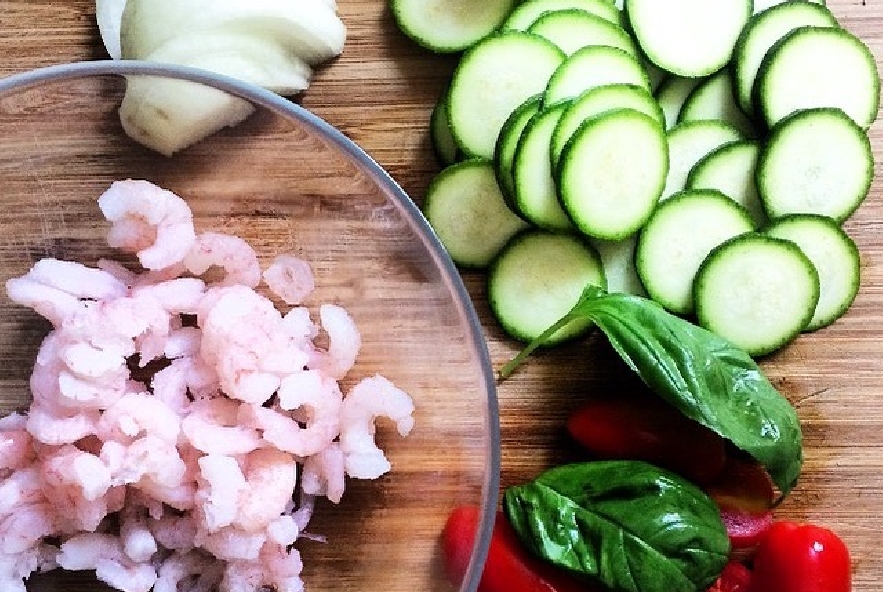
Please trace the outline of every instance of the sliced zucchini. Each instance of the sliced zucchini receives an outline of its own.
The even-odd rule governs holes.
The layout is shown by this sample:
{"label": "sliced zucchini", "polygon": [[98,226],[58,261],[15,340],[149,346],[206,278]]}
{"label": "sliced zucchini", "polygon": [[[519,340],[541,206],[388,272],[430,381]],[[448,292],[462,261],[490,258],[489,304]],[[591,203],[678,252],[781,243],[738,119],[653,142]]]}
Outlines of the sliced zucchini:
{"label": "sliced zucchini", "polygon": [[619,109],[604,113],[583,123],[565,145],[560,157],[557,181],[560,201],[575,226],[583,233],[592,237],[613,240],[623,239],[636,232],[648,219],[657,203],[663,188],[668,170],[668,147],[664,131],[657,121],[643,113],[632,109]]}
{"label": "sliced zucchini", "polygon": [[678,194],[659,205],[639,235],[636,250],[636,270],[649,296],[671,312],[683,315],[692,313],[694,306],[692,289],[694,278],[701,263],[712,249],[731,238],[753,230],[754,225],[747,211],[728,197],[714,190],[690,190]]}
{"label": "sliced zucchini", "polygon": [[535,114],[525,127],[517,146],[513,162],[512,170],[515,192],[515,211],[523,218],[540,228],[555,231],[571,230],[573,225],[558,199],[558,192],[552,172],[549,148],[551,137],[561,115],[568,103],[558,103]]}
{"label": "sliced zucchini", "polygon": [[448,97],[447,110],[453,136],[464,155],[492,159],[498,134],[504,122],[515,108],[536,93],[543,91],[552,75],[564,60],[564,53],[547,39],[528,33],[512,31],[488,37],[476,44],[464,54],[454,72]]}
{"label": "sliced zucchini", "polygon": [[694,294],[698,324],[730,341],[753,356],[761,356],[772,352],[791,342],[808,325],[819,300],[819,276],[813,264],[795,243],[756,233],[751,233],[727,241],[712,251],[700,267],[695,279]]}
{"label": "sliced zucchini", "polygon": [[494,162],[497,179],[506,202],[514,212],[517,208],[515,198],[515,188],[512,170],[513,163],[518,144],[524,129],[530,120],[540,109],[542,95],[538,94],[529,98],[512,112],[502,127],[495,146]]}
{"label": "sliced zucchini", "polygon": [[696,87],[703,82],[704,78],[687,78],[676,76],[667,76],[660,84],[656,91],[656,98],[665,117],[666,129],[671,129],[677,124],[680,112],[686,100]]}
{"label": "sliced zucchini", "polygon": [[714,150],[698,161],[687,176],[686,189],[716,189],[746,208],[755,224],[756,229],[767,224],[767,217],[757,191],[755,176],[760,147],[757,141],[739,141],[724,145]]}
{"label": "sliced zucchini", "polygon": [[460,159],[460,155],[458,147],[451,132],[447,112],[447,107],[446,96],[443,95],[436,104],[431,112],[429,130],[430,140],[436,157],[442,167],[446,167],[456,162]]}
{"label": "sliced zucchini", "polygon": [[799,27],[776,42],[761,62],[755,86],[757,105],[766,124],[770,127],[797,110],[821,107],[839,108],[852,118],[861,128],[867,129],[876,118],[880,99],[880,80],[874,55],[862,41],[844,29],[836,28]]}
{"label": "sliced zucchini", "polygon": [[729,61],[738,36],[751,15],[753,5],[751,0],[716,0],[712,1],[692,0],[625,0],[625,10],[629,24],[644,54],[660,68],[677,75],[689,77],[707,76],[723,68]]}
{"label": "sliced zucchini", "polygon": [[[766,10],[772,7],[780,4],[784,2],[784,0],[754,0],[754,13],[757,14]],[[826,4],[825,0],[794,0],[797,1],[806,1],[819,4],[824,5]]]}
{"label": "sliced zucchini", "polygon": [[859,206],[867,195],[873,178],[874,164],[871,144],[866,133],[842,111],[829,107],[799,111],[783,119],[771,130],[769,139],[760,153],[756,172],[758,192],[768,215],[772,218],[794,213],[812,213],[829,216],[840,222],[846,220]]}
{"label": "sliced zucchini", "polygon": [[[502,327],[510,336],[525,342],[531,341],[566,314],[578,301],[585,287],[592,284],[606,289],[606,282],[600,258],[592,246],[574,235],[550,233],[538,230],[529,230],[513,237],[490,267],[488,278],[488,292],[490,308]],[[578,337],[591,328],[590,321],[579,320],[564,326],[548,340],[549,345]]]}
{"label": "sliced zucchini", "polygon": [[543,101],[545,105],[551,105],[560,101],[574,98],[590,89],[610,84],[620,83],[637,85],[649,91],[650,83],[646,72],[637,59],[623,50],[607,46],[587,46],[568,56],[552,75],[548,82]]}
{"label": "sliced zucchini", "polygon": [[624,293],[642,296],[646,296],[646,292],[635,267],[635,249],[638,235],[636,234],[618,241],[610,241],[599,239],[590,239],[591,243],[599,252],[607,281],[607,291],[613,293]]}
{"label": "sliced zucchini", "polygon": [[811,214],[795,214],[778,219],[765,230],[766,234],[777,238],[789,240],[795,243],[811,261],[818,272],[820,285],[820,297],[812,318],[806,327],[805,331],[813,331],[829,325],[842,316],[852,304],[859,290],[861,270],[859,251],[855,243],[834,219]]}
{"label": "sliced zucchini", "polygon": [[666,186],[663,192],[662,199],[666,199],[673,194],[684,189],[689,172],[702,157],[723,145],[743,139],[737,130],[730,125],[717,121],[693,121],[676,125],[668,133],[670,164]]}
{"label": "sliced zucchini", "polygon": [[610,21],[584,10],[576,9],[568,9],[543,13],[528,29],[528,32],[539,35],[551,41],[569,55],[582,48],[591,45],[600,45],[616,47],[623,50],[636,57],[638,56],[638,50],[631,36],[620,26]]}
{"label": "sliced zucchini", "polygon": [[499,190],[491,162],[483,159],[472,159],[452,165],[438,174],[429,185],[423,206],[424,214],[454,262],[463,267],[480,268],[486,267],[514,234],[526,228],[527,224],[507,207]]}
{"label": "sliced zucchini", "polygon": [[579,9],[593,14],[618,25],[623,25],[623,17],[621,12],[607,0],[527,0],[518,5],[509,15],[501,26],[502,30],[517,30],[526,31],[539,18],[545,13],[558,10]]}
{"label": "sliced zucchini", "polygon": [[753,90],[759,67],[765,55],[778,40],[796,28],[804,26],[837,27],[838,23],[833,14],[823,5],[803,0],[791,0],[776,5],[752,17],[740,35],[733,54],[731,70],[738,104],[747,113],[754,113],[752,102]]}
{"label": "sliced zucchini", "polygon": [[418,44],[435,52],[446,53],[461,51],[471,46],[500,27],[517,3],[517,0],[488,0],[480,2],[466,2],[462,0],[390,0],[391,12],[400,30]]}
{"label": "sliced zucchini", "polygon": [[625,108],[634,109],[646,114],[664,126],[664,119],[661,109],[650,93],[642,87],[629,84],[611,84],[590,89],[574,100],[562,115],[551,139],[550,152],[553,169],[557,169],[561,152],[565,144],[584,121],[612,109]]}
{"label": "sliced zucchini", "polygon": [[685,101],[678,115],[678,122],[710,120],[723,121],[738,130],[744,138],[756,138],[757,134],[753,123],[738,105],[735,97],[730,72],[725,69],[706,79],[693,90]]}

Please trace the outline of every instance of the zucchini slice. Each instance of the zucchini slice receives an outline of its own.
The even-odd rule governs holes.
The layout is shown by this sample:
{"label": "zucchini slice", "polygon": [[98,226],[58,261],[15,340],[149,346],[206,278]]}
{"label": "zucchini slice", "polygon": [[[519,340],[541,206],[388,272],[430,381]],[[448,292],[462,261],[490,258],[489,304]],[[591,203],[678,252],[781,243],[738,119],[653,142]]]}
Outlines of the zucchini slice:
{"label": "zucchini slice", "polygon": [[446,92],[436,103],[430,115],[429,130],[431,144],[436,157],[442,167],[446,167],[457,162],[460,158],[460,153],[456,143],[451,132],[447,112]]}
{"label": "zucchini slice", "polygon": [[393,17],[402,32],[423,47],[439,53],[449,53],[461,51],[471,46],[500,27],[517,3],[517,0],[487,0],[480,2],[474,2],[467,0],[390,0],[390,6]]}
{"label": "zucchini slice", "polygon": [[811,214],[795,214],[778,219],[764,232],[771,236],[792,241],[807,255],[819,274],[820,290],[820,297],[812,318],[804,330],[813,331],[829,325],[842,316],[852,304],[859,290],[861,270],[859,251],[855,243],[834,219]]}
{"label": "zucchini slice", "polygon": [[515,188],[512,168],[518,144],[524,129],[533,116],[539,111],[541,103],[541,94],[537,94],[528,99],[514,110],[504,123],[498,136],[494,153],[494,162],[497,179],[506,202],[514,212],[517,208],[515,201]]}
{"label": "zucchini slice", "polygon": [[694,307],[692,288],[695,276],[700,265],[711,250],[730,238],[752,231],[754,226],[747,211],[731,199],[715,190],[693,190],[680,193],[659,205],[639,235],[635,257],[638,274],[650,297],[671,312],[683,315],[691,313]]}
{"label": "zucchini slice", "polygon": [[725,69],[706,79],[695,88],[686,99],[678,115],[678,122],[717,120],[728,124],[738,130],[744,138],[756,138],[758,134],[752,121],[738,105],[734,93],[731,74]]}
{"label": "zucchini slice", "polygon": [[687,78],[676,76],[667,76],[660,84],[656,91],[656,98],[665,117],[666,129],[671,129],[677,124],[681,110],[686,100],[696,87],[704,81],[704,78]]}
{"label": "zucchini slice", "polygon": [[648,91],[642,87],[630,84],[610,84],[591,89],[574,99],[562,115],[551,139],[550,152],[553,169],[557,169],[561,153],[565,144],[584,121],[607,111],[620,108],[631,108],[646,114],[663,126],[664,118],[659,105]]}
{"label": "zucchini slice", "polygon": [[809,258],[793,242],[755,233],[751,233],[727,241],[712,251],[700,267],[695,279],[694,294],[698,324],[730,341],[753,356],[761,356],[772,352],[791,342],[809,323],[819,300],[820,288],[818,273]]}
{"label": "zucchini slice", "polygon": [[561,154],[558,172],[558,190],[561,203],[575,226],[587,236],[610,240],[624,239],[639,230],[651,215],[660,197],[668,171],[668,147],[665,134],[658,122],[645,114],[632,109],[617,109],[588,120],[581,125],[566,144]]}
{"label": "zucchini slice", "polygon": [[844,29],[836,28],[800,27],[789,33],[773,45],[761,62],[755,84],[756,100],[765,123],[770,127],[797,110],[821,107],[839,108],[852,118],[862,129],[868,129],[877,116],[880,98],[880,80],[874,55],[862,41]]}
{"label": "zucchini slice", "polygon": [[773,45],[784,36],[795,29],[802,26],[837,27],[838,23],[834,15],[823,5],[801,0],[791,0],[774,6],[752,17],[740,35],[733,54],[731,70],[738,104],[747,113],[753,113],[754,109],[752,104],[753,90],[759,67],[764,57]]}
{"label": "zucchini slice", "polygon": [[[578,301],[585,287],[590,284],[606,288],[606,281],[601,261],[597,252],[588,242],[574,235],[550,233],[538,230],[530,230],[514,236],[493,263],[488,273],[488,293],[490,309],[506,333],[518,340],[528,342],[536,338],[568,312]],[[586,333],[592,325],[589,320],[579,320],[564,326],[550,338],[546,346],[575,338]]]}
{"label": "zucchini slice", "polygon": [[529,27],[528,32],[539,35],[551,41],[569,55],[584,47],[592,45],[601,45],[615,47],[623,50],[636,57],[638,56],[638,50],[631,36],[620,26],[610,21],[586,11],[578,9],[569,9],[544,13]]}
{"label": "zucchini slice", "polygon": [[[757,14],[766,10],[774,6],[784,3],[785,0],[754,0],[754,13]],[[826,4],[826,0],[792,0],[795,1],[806,1],[822,5]]]}
{"label": "zucchini slice", "polygon": [[538,227],[553,231],[565,231],[573,229],[573,224],[563,209],[558,197],[558,192],[552,172],[549,154],[549,146],[552,134],[567,104],[559,103],[536,113],[524,128],[515,153],[512,169],[515,193],[515,211],[523,218]]}
{"label": "zucchini slice", "polygon": [[544,94],[544,105],[551,105],[560,101],[575,98],[587,90],[601,86],[617,83],[633,84],[650,91],[650,82],[646,71],[636,58],[623,50],[607,46],[587,46],[570,55],[551,76]]}
{"label": "zucchini slice", "polygon": [[660,68],[677,75],[689,77],[707,76],[721,69],[730,59],[738,36],[751,15],[753,6],[752,0],[625,0],[625,10],[629,24],[645,55]]}
{"label": "zucchini slice", "polygon": [[819,108],[799,111],[782,120],[771,130],[769,138],[760,154],[756,174],[758,192],[768,215],[772,218],[794,213],[814,213],[831,217],[840,222],[845,221],[859,206],[868,194],[873,177],[874,165],[871,143],[866,133],[840,109]]}
{"label": "zucchini slice", "polygon": [[526,31],[539,18],[545,13],[558,10],[577,9],[585,11],[605,19],[612,23],[620,26],[624,24],[623,15],[609,0],[526,0],[520,4],[511,12],[502,25],[502,30],[517,30]]}
{"label": "zucchini slice", "polygon": [[495,179],[492,163],[483,159],[472,159],[455,164],[445,169],[436,176],[430,184],[423,205],[424,214],[454,262],[463,267],[480,268],[486,267],[514,234],[526,228],[526,223],[518,217],[506,206]]}
{"label": "zucchini slice", "polygon": [[453,137],[464,154],[469,157],[492,158],[498,134],[505,121],[514,109],[531,96],[544,90],[552,74],[564,60],[564,53],[548,40],[533,34],[513,31],[487,37],[468,50],[462,57],[454,72],[448,96],[447,111]]}
{"label": "zucchini slice", "polygon": [[760,143],[748,140],[730,143],[717,148],[698,161],[687,176],[686,189],[714,189],[721,192],[747,209],[757,229],[767,224],[767,216],[758,195],[755,178],[757,162],[760,150]]}
{"label": "zucchini slice", "polygon": [[678,124],[668,132],[670,166],[665,188],[662,195],[662,199],[666,199],[670,196],[684,189],[689,172],[702,157],[723,145],[743,139],[738,130],[727,124],[717,121],[694,121]]}

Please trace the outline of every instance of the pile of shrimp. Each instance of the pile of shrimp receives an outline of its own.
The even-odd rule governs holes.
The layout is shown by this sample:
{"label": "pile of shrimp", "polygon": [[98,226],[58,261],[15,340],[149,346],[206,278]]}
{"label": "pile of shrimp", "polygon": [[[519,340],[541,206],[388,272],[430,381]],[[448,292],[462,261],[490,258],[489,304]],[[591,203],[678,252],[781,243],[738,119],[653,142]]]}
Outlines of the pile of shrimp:
{"label": "pile of shrimp", "polygon": [[[52,258],[38,261],[27,274],[7,281],[8,297],[45,317],[53,326],[39,349],[30,382],[31,408],[0,420],[0,591],[25,592],[24,581],[34,572],[55,569],[94,570],[99,579],[124,592],[226,592],[301,592],[301,558],[294,544],[305,531],[319,495],[338,504],[344,492],[345,478],[374,479],[391,469],[388,459],[375,442],[375,419],[389,417],[403,437],[413,428],[413,399],[379,374],[361,380],[344,395],[339,383],[353,365],[360,347],[360,335],[349,313],[337,305],[322,304],[315,324],[303,302],[315,287],[310,265],[291,255],[280,255],[263,271],[254,250],[238,236],[195,231],[192,212],[181,197],[143,180],[115,182],[97,201],[110,226],[108,245],[136,255],[141,268],[135,271],[106,259],[93,267]],[[261,283],[289,309],[284,314],[257,289]],[[220,279],[208,280],[208,269],[222,270]],[[324,347],[317,345],[322,330]]]}

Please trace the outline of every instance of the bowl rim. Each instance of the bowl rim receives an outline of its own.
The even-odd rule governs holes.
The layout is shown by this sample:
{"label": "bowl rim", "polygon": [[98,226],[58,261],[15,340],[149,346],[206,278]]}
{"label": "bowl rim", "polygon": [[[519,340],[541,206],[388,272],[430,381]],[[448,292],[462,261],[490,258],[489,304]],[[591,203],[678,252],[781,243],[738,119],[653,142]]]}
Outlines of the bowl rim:
{"label": "bowl rim", "polygon": [[454,263],[417,205],[385,169],[362,148],[333,125],[299,104],[254,84],[199,68],[135,60],[90,60],[77,62],[57,64],[17,73],[0,78],[0,97],[45,84],[75,79],[105,76],[129,76],[140,75],[172,78],[204,84],[232,94],[281,116],[292,118],[325,138],[350,157],[354,163],[384,185],[387,193],[397,203],[410,225],[420,236],[447,284],[454,291],[456,305],[466,319],[472,347],[478,352],[487,394],[488,466],[482,489],[479,527],[466,573],[459,592],[476,592],[487,556],[497,512],[501,462],[501,447],[499,409],[495,378],[488,348],[478,316],[466,287]]}

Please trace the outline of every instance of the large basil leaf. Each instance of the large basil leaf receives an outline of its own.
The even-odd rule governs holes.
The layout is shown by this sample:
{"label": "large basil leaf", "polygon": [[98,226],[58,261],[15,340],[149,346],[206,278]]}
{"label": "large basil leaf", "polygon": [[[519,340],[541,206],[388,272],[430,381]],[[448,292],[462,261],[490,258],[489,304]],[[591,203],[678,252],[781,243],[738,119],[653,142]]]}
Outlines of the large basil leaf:
{"label": "large basil leaf", "polygon": [[504,495],[504,511],[519,537],[533,553],[571,572],[597,580],[617,592],[694,592],[708,588],[718,576],[728,559],[729,541],[716,504],[693,484],[675,474],[640,461],[601,461],[560,466],[545,473],[533,482],[507,489]]}
{"label": "large basil leaf", "polygon": [[561,325],[576,319],[591,319],[605,334],[616,351],[653,391],[680,410],[683,414],[716,432],[763,464],[784,496],[795,486],[802,466],[802,435],[797,414],[787,399],[778,392],[747,353],[714,334],[668,312],[649,299],[623,294],[609,294],[594,286],[588,286],[572,311],[532,343],[502,371],[506,375]]}

